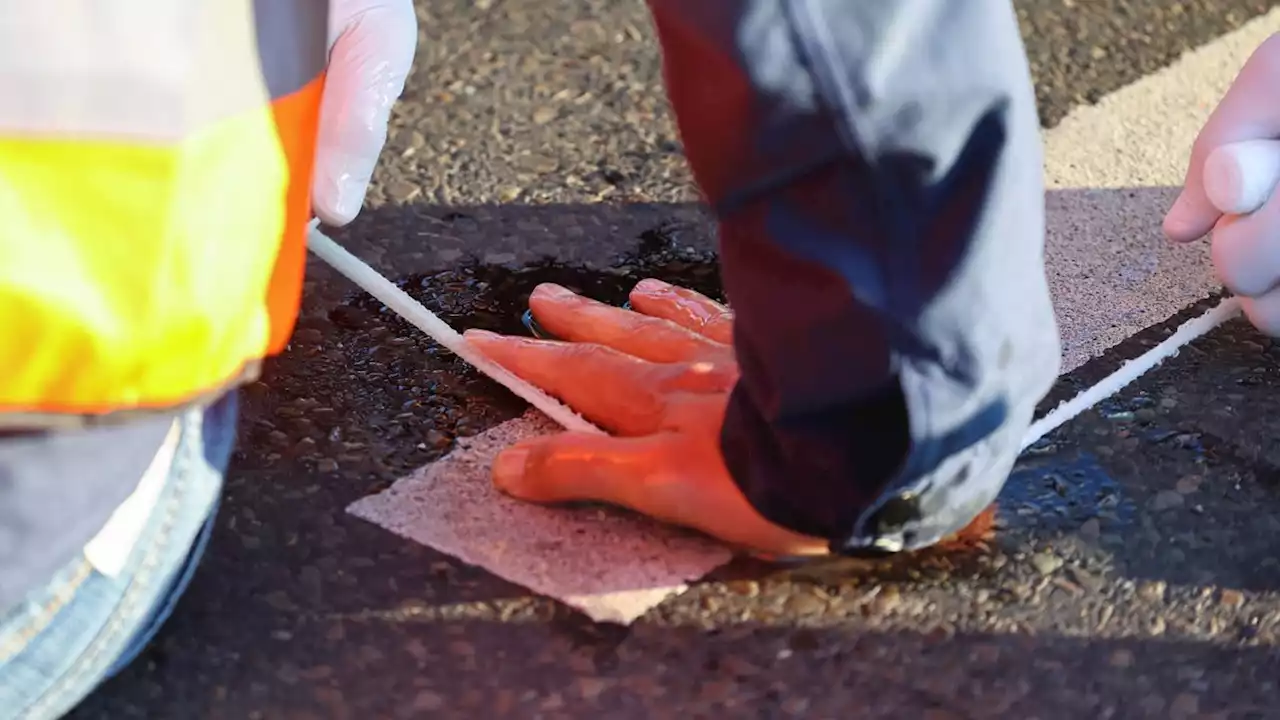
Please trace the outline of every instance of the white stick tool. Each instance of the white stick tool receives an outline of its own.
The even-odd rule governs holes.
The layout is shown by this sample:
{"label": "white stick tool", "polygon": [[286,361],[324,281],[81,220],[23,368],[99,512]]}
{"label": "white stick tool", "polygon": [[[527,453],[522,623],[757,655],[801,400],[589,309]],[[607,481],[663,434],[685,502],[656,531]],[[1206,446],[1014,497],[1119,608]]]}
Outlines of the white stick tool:
{"label": "white stick tool", "polygon": [[568,430],[581,432],[598,433],[602,431],[556,399],[497,364],[470,345],[463,337],[430,311],[365,263],[347,251],[319,230],[318,221],[313,221],[308,228],[307,242],[309,250],[362,289],[384,304],[398,315],[482,373],[507,388]]}
{"label": "white stick tool", "polygon": [[1184,323],[1169,337],[1150,350],[1129,361],[1095,385],[1084,390],[1071,399],[1060,404],[1030,426],[1024,436],[1020,449],[1025,450],[1043,437],[1085,411],[1113,395],[1167,359],[1176,356],[1181,348],[1236,316],[1240,311],[1239,299],[1232,297],[1226,299],[1208,311]]}

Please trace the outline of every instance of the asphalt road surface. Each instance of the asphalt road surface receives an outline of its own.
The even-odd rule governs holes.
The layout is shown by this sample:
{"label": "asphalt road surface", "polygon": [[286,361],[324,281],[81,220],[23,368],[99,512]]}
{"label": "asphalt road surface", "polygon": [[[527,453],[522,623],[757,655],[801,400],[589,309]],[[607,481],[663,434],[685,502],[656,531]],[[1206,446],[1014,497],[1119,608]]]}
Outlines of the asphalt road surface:
{"label": "asphalt road surface", "polygon": [[[455,437],[472,435],[522,411],[517,403],[449,358],[315,263],[302,319],[291,349],[247,393],[241,439],[214,543],[188,595],[151,650],[75,712],[76,718],[720,718],[1280,718],[1280,446],[1280,348],[1235,321],[1032,450],[1020,464],[1003,503],[1004,528],[988,553],[929,556],[887,565],[846,562],[790,570],[735,563],[627,628],[595,624],[567,609],[343,513],[344,507],[447,451]],[[501,0],[420,0],[422,47],[366,210],[338,239],[459,324],[517,331],[522,294],[545,277],[613,293],[639,272],[713,287],[709,226],[696,204],[661,90],[659,60],[641,2]],[[1271,9],[1256,0],[1025,0],[1018,2],[1046,127]],[[1149,329],[1062,379],[1054,398],[1064,397],[1168,334],[1166,326]]]}

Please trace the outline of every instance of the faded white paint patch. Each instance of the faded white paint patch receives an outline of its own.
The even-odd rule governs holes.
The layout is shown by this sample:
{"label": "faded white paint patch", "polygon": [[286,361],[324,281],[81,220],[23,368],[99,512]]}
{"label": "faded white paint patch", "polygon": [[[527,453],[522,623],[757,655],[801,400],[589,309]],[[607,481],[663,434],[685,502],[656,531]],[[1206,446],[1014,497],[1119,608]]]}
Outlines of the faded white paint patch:
{"label": "faded white paint patch", "polygon": [[525,416],[502,424],[476,436],[461,440],[451,454],[403,479],[384,492],[361,499],[347,509],[351,513],[402,536],[482,568],[502,578],[579,609],[594,620],[629,624],[664,600],[687,589],[686,583],[699,578],[733,558],[729,549],[706,538],[622,512],[598,508],[580,509],[542,507],[510,499],[493,488],[488,471],[497,452],[521,440],[558,431],[559,427],[532,410]]}

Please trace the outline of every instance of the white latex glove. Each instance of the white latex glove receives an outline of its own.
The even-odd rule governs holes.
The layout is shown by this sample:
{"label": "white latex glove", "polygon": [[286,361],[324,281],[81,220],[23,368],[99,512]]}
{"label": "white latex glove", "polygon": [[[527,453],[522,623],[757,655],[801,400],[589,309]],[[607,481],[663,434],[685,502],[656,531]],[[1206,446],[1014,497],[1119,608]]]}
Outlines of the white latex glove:
{"label": "white latex glove", "polygon": [[1228,289],[1241,297],[1244,311],[1256,328],[1269,335],[1280,335],[1280,199],[1274,196],[1251,215],[1225,216],[1207,198],[1204,186],[1204,165],[1209,154],[1218,147],[1240,141],[1280,138],[1280,35],[1273,35],[1255,50],[1200,132],[1194,144],[1182,191],[1164,219],[1164,233],[1174,242],[1191,242],[1212,231],[1211,255],[1218,277]]}
{"label": "white latex glove", "polygon": [[403,91],[405,80],[412,66],[417,42],[417,23],[412,0],[331,0],[329,26],[329,62],[321,109],[312,191],[314,212],[326,225],[343,226],[355,218],[362,206],[372,174],[385,141],[391,108]]}

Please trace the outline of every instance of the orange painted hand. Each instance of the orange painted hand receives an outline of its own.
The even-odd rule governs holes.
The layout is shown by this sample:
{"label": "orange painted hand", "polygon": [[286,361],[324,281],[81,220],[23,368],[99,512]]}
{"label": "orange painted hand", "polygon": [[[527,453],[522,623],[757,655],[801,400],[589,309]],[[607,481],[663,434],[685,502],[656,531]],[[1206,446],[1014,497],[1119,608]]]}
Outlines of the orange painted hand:
{"label": "orange painted hand", "polygon": [[731,343],[733,316],[725,307],[693,291],[646,279],[629,294],[633,311],[605,305],[553,284],[540,285],[530,297],[530,308],[538,324],[563,342],[504,336],[482,331],[467,331],[466,339],[508,370],[547,391],[614,435],[563,433],[520,443],[504,451],[495,462],[492,478],[499,489],[515,497],[537,503],[596,501],[622,506],[665,522],[692,528],[760,554],[786,556],[827,554],[825,540],[800,535],[768,522],[747,502],[724,466],[718,439],[730,391],[739,375]]}

